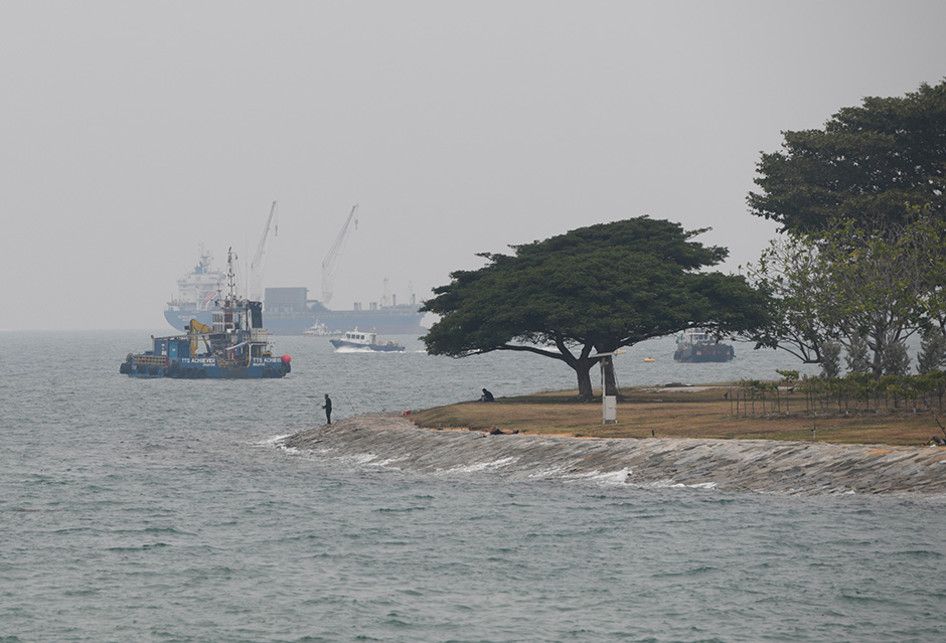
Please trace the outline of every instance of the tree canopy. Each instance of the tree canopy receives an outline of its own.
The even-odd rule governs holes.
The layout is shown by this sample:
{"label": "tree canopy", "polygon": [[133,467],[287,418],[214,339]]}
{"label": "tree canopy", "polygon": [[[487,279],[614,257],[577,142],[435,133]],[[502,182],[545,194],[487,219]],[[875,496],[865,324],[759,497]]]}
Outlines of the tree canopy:
{"label": "tree canopy", "polygon": [[945,81],[933,86],[922,84],[917,91],[901,97],[867,97],[861,106],[841,108],[821,129],[782,132],[784,140],[781,151],[762,154],[755,182],[761,191],[749,193],[748,202],[753,214],[777,221],[791,232],[818,232],[841,220],[852,220],[864,229],[883,230],[909,222],[919,210],[941,219],[946,217],[946,85]]}
{"label": "tree canopy", "polygon": [[771,243],[757,262],[746,267],[751,284],[771,294],[770,322],[750,335],[759,345],[783,349],[809,363],[824,363],[826,343],[838,342],[850,352],[859,353],[861,341],[872,354],[870,369],[876,378],[885,373],[885,354],[888,350],[898,353],[902,342],[926,326],[939,323],[943,316],[941,288],[946,276],[946,259],[942,252],[942,241],[946,236],[946,226],[943,222],[921,217],[912,223],[904,224],[896,235],[875,234],[858,227],[850,220],[820,231],[817,241],[808,236],[788,235]]}
{"label": "tree canopy", "polygon": [[767,312],[765,295],[751,288],[742,277],[699,270],[719,263],[728,255],[725,247],[705,246],[692,238],[706,230],[686,231],[677,223],[641,217],[576,229],[548,239],[513,247],[513,254],[480,254],[488,262],[481,269],[453,272],[451,283],[434,289],[434,297],[424,303],[424,309],[442,316],[424,338],[429,353],[460,357],[500,350],[525,351],[561,360],[577,371],[580,396],[591,398],[590,368],[594,363],[593,352],[602,353],[695,326],[707,327],[721,333],[740,332],[762,324]]}

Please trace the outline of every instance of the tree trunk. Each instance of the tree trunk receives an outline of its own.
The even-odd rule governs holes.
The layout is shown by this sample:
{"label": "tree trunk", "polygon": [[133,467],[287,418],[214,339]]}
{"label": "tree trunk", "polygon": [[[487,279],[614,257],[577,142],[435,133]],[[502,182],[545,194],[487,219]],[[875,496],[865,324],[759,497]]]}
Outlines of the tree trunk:
{"label": "tree trunk", "polygon": [[576,372],[578,382],[579,400],[585,402],[591,402],[593,399],[593,389],[590,370],[595,364],[594,360],[579,360],[576,364],[572,366]]}
{"label": "tree trunk", "polygon": [[882,325],[878,321],[874,326],[872,333],[875,347],[871,368],[874,379],[879,379],[883,374],[883,360],[884,354],[887,349],[886,335],[887,335],[886,325]]}
{"label": "tree trunk", "polygon": [[615,373],[613,359],[612,357],[606,357],[602,359],[604,370],[604,383],[605,389],[601,394],[609,395],[620,396]]}

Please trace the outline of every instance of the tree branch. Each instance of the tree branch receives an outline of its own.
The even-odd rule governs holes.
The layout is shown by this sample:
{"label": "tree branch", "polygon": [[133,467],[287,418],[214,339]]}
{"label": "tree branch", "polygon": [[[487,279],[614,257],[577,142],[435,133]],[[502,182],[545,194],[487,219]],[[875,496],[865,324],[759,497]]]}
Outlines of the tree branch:
{"label": "tree branch", "polygon": [[529,346],[506,344],[497,347],[497,350],[504,350],[529,352],[548,357],[565,361],[565,356],[560,353],[557,353],[535,347]]}

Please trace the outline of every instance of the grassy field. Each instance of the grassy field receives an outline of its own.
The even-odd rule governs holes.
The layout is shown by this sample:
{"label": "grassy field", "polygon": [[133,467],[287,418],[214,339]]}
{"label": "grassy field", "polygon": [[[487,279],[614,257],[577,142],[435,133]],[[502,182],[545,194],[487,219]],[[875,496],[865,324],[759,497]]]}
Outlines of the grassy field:
{"label": "grassy field", "polygon": [[735,416],[732,402],[726,398],[729,386],[708,386],[651,389],[639,388],[622,390],[623,399],[618,408],[618,424],[602,426],[600,402],[585,404],[575,402],[577,391],[562,391],[499,399],[494,403],[466,402],[414,412],[413,419],[418,425],[431,428],[500,429],[507,433],[516,430],[524,433],[586,437],[671,437],[791,440],[811,440],[814,426],[816,441],[843,443],[878,443],[894,445],[923,445],[934,435],[942,435],[931,414],[908,411],[893,413],[846,415],[826,413],[813,418],[805,412],[805,404],[800,394],[783,394],[783,404],[787,400],[789,412],[761,414],[761,407],[757,404],[756,417]]}

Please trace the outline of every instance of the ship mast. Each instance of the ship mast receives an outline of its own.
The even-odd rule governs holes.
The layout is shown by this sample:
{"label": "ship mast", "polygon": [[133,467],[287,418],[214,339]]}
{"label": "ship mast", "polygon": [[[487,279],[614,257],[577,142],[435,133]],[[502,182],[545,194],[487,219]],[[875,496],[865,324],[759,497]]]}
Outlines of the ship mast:
{"label": "ship mast", "polygon": [[237,256],[232,250],[232,246],[228,247],[227,260],[228,269],[227,276],[227,293],[226,302],[227,306],[233,306],[236,302],[236,280],[233,266]]}

